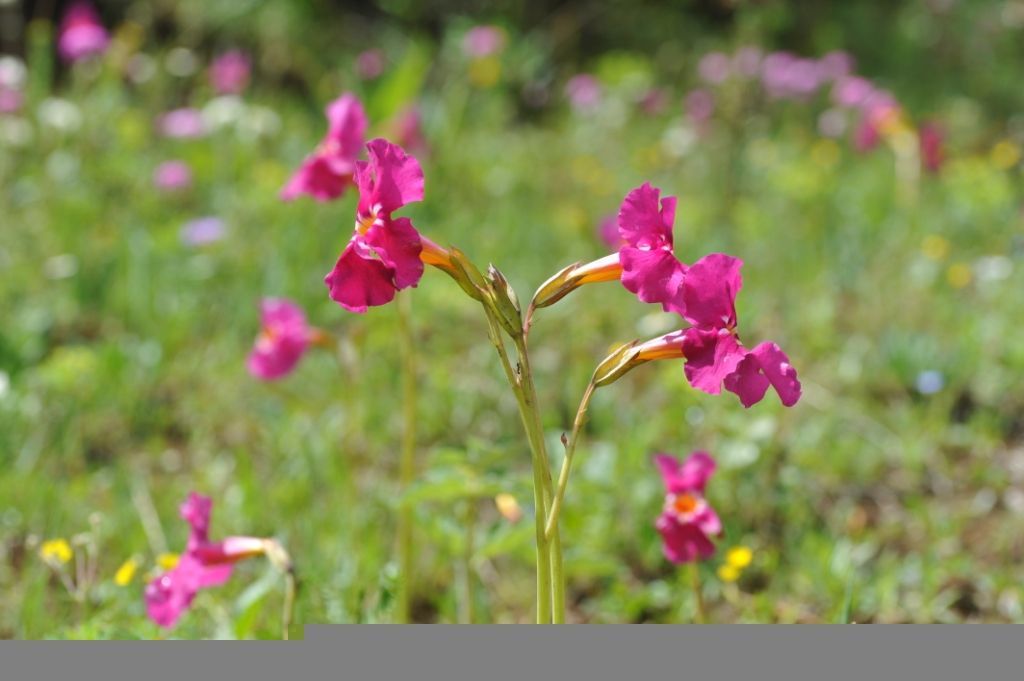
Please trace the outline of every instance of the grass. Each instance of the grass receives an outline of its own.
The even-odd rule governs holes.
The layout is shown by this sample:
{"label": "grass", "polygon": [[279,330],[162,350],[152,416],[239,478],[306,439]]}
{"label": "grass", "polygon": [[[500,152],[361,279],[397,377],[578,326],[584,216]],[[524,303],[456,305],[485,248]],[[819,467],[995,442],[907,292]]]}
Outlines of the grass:
{"label": "grass", "polygon": [[[401,503],[413,505],[417,551],[414,614],[419,621],[523,622],[533,617],[530,460],[479,310],[447,277],[431,270],[411,294],[418,369],[418,485],[403,499],[397,487],[402,395],[395,306],[351,316],[329,300],[321,280],[350,234],[355,196],[330,204],[280,203],[276,191],[324,129],[319,107],[337,91],[325,86],[318,102],[259,86],[247,96],[244,118],[200,140],[174,142],[153,135],[152,120],[182,97],[183,85],[164,76],[133,90],[105,71],[77,76],[58,92],[80,111],[80,126],[62,131],[40,120],[37,98],[26,111],[33,138],[0,154],[0,366],[8,380],[0,396],[0,638],[151,638],[160,633],[144,616],[140,579],[163,551],[181,549],[187,533],[176,506],[193,489],[215,497],[213,533],[277,536],[296,560],[300,584],[294,634],[306,623],[391,621],[396,590],[395,523]],[[720,249],[745,259],[739,326],[746,341],[777,340],[798,368],[806,393],[797,408],[784,411],[772,397],[747,412],[731,395],[714,398],[689,389],[679,364],[654,363],[597,392],[582,440],[562,522],[572,622],[687,622],[694,616],[686,573],[664,562],[653,523],[663,495],[650,455],[708,449],[722,465],[707,491],[727,527],[721,547],[750,546],[755,558],[735,585],[715,577],[719,556],[700,569],[712,622],[1020,621],[1024,514],[1023,336],[1019,333],[1022,256],[1019,172],[993,165],[986,149],[957,149],[939,175],[902,181],[888,148],[864,156],[816,134],[812,115],[796,106],[743,112],[741,136],[722,126],[681,151],[678,108],[651,118],[632,110],[628,85],[611,85],[604,105],[589,117],[558,108],[536,121],[520,120],[505,89],[474,89],[456,69],[424,85],[426,201],[405,211],[424,233],[504,272],[523,298],[557,268],[606,253],[595,228],[630,189],[647,180],[680,198],[675,247],[683,261]],[[537,316],[531,341],[551,451],[557,453],[591,369],[612,344],[671,330],[673,321],[612,284],[585,288]],[[271,567],[252,561],[225,586],[201,593],[174,637],[279,637],[282,587]],[[280,384],[258,384],[245,371],[244,358],[257,332],[258,301],[263,295],[288,296],[339,338],[338,353],[314,352]],[[98,577],[85,603],[76,603],[36,554],[40,540],[91,532],[98,548]],[[394,69],[413,82],[362,88],[377,126],[421,85],[412,61]],[[195,172],[195,187],[173,198],[152,189],[151,170],[169,157],[185,159]],[[203,214],[225,219],[227,238],[202,249],[180,243],[181,224]],[[527,515],[516,524],[503,519],[491,500],[499,491],[514,494]],[[128,587],[112,583],[117,566],[135,554],[145,566]],[[927,396],[915,387],[921,371],[941,371],[943,387]]]}

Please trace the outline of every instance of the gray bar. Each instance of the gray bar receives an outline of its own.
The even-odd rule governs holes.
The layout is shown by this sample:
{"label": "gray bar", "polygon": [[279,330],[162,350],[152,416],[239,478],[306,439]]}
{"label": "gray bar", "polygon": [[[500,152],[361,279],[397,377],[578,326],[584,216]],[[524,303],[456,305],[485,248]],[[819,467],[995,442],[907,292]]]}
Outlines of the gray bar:
{"label": "gray bar", "polygon": [[1015,680],[1024,679],[1024,630],[1010,625],[956,625],[680,626],[652,625],[558,626],[341,625],[307,627],[305,641],[220,643],[197,642],[0,642],[0,680],[71,679],[221,680],[240,679],[352,679],[360,681],[441,680],[543,681],[665,679],[744,681],[787,680],[865,681],[878,679],[942,681]]}

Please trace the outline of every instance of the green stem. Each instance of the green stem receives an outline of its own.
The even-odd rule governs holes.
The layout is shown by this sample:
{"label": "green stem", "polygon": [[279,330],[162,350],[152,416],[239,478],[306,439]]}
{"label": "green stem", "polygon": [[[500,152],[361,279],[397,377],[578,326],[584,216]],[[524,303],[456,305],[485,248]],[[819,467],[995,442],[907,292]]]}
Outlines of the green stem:
{"label": "green stem", "polygon": [[290,629],[293,619],[293,615],[296,590],[296,580],[293,572],[290,570],[285,573],[285,591],[282,615],[282,640],[289,640]]}
{"label": "green stem", "polygon": [[[415,479],[416,416],[416,379],[415,344],[412,331],[411,314],[411,299],[409,295],[398,295],[400,349],[402,362],[403,396],[403,424],[399,468],[399,480],[403,494],[408,489]],[[399,576],[397,594],[397,617],[400,623],[409,623],[411,619],[411,599],[413,568],[413,507],[404,504],[399,511],[397,532],[398,540]]]}
{"label": "green stem", "polygon": [[565,443],[565,457],[562,464],[553,500],[546,524],[546,534],[550,537],[557,528],[560,514],[577,444],[591,399],[597,388],[593,376],[581,399],[570,436]]}
{"label": "green stem", "polygon": [[[513,368],[502,338],[499,324],[492,311],[485,305],[489,336],[500,358],[508,381],[516,398],[522,423],[530,446],[534,484],[536,550],[537,624],[552,623],[552,563],[551,544],[546,537],[545,522],[550,495],[546,490],[550,489],[550,469],[545,467],[546,457],[542,434],[538,437],[539,418],[532,405],[527,384],[532,388],[532,381],[529,377],[529,367],[526,361],[522,338],[516,340],[519,361],[517,367]],[[560,569],[560,551],[557,560]]]}
{"label": "green stem", "polygon": [[473,571],[472,562],[475,543],[476,499],[466,499],[465,504],[465,509],[463,517],[464,533],[464,547],[458,576],[459,586],[459,622],[463,624],[472,624],[474,619],[473,586]]}
{"label": "green stem", "polygon": [[691,580],[691,585],[694,597],[695,619],[695,623],[702,624],[706,622],[706,613],[700,579],[699,568],[699,564],[696,560],[690,564]]}

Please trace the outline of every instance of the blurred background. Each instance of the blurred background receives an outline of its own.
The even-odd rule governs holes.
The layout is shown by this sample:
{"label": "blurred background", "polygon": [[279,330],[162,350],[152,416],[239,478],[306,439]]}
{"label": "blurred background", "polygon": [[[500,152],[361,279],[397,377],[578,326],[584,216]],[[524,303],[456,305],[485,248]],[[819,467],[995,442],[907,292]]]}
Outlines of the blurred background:
{"label": "blurred background", "polygon": [[[731,394],[715,397],[691,390],[677,362],[649,364],[596,394],[562,520],[571,621],[582,622],[687,622],[694,618],[686,580],[663,558],[654,522],[664,495],[651,455],[707,449],[721,464],[707,491],[726,527],[719,551],[747,547],[753,559],[739,570],[718,556],[700,567],[713,622],[940,622],[1024,620],[1024,334],[1021,146],[1024,142],[1024,2],[1018,0],[581,2],[98,1],[85,39],[64,43],[71,2],[0,2],[0,638],[155,637],[140,595],[146,579],[188,536],[176,508],[191,489],[214,497],[213,535],[277,536],[294,557],[300,581],[296,623],[392,621],[396,508],[414,506],[418,569],[412,602],[418,622],[522,622],[533,618],[533,557],[529,455],[477,306],[435,270],[411,294],[418,361],[419,483],[403,494],[395,483],[402,417],[395,305],[350,315],[328,299],[322,280],[351,234],[354,192],[333,203],[279,200],[280,187],[325,134],[324,106],[346,90],[364,100],[374,135],[388,136],[418,156],[426,174],[426,199],[402,210],[435,242],[456,245],[480,266],[494,261],[524,298],[566,263],[600,257],[616,246],[607,224],[627,192],[647,180],[679,199],[675,253],[685,262],[721,250],[746,261],[738,309],[744,342],[777,341],[804,381],[804,399],[787,411],[772,396],[746,411]],[[616,343],[666,333],[681,324],[612,283],[585,288],[537,315],[531,345],[553,453],[596,363]],[[174,636],[240,638],[279,636],[282,592],[272,567],[243,563],[231,583],[200,595]],[[336,348],[309,352],[292,376],[265,384],[245,371],[264,296],[287,296],[338,339]]]}

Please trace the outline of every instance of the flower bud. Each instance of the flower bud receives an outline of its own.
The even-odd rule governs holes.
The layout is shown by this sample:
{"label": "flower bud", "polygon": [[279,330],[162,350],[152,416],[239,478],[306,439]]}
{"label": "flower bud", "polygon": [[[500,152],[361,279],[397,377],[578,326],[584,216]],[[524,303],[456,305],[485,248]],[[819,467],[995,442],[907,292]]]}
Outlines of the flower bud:
{"label": "flower bud", "polygon": [[586,264],[575,263],[558,272],[543,284],[536,292],[533,299],[533,308],[545,307],[553,304],[584,284],[618,280],[621,275],[622,269],[617,252]]}
{"label": "flower bud", "polygon": [[520,306],[516,294],[502,273],[491,264],[488,269],[488,295],[502,327],[512,336],[517,336],[522,333],[523,326]]}

